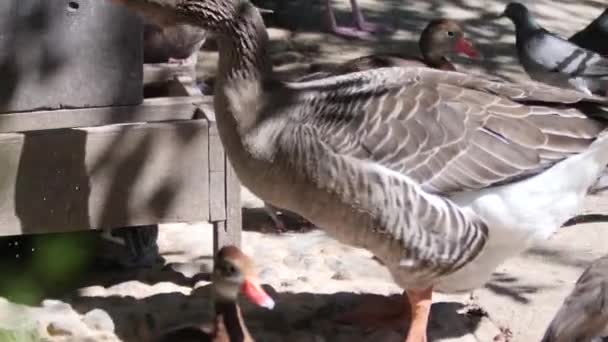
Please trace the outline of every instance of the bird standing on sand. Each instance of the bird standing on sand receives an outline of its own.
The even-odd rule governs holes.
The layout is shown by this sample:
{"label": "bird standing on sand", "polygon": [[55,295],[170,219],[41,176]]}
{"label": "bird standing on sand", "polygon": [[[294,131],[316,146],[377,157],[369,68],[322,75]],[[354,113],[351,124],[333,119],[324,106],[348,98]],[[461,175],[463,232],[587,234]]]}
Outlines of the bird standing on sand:
{"label": "bird standing on sand", "polygon": [[229,160],[241,182],[259,198],[301,215],[342,243],[367,249],[387,267],[396,283],[404,289],[404,295],[391,306],[365,305],[347,320],[367,324],[395,322],[401,328],[409,326],[406,342],[425,342],[433,291],[453,293],[469,291],[485,284],[500,264],[553,234],[582,208],[586,195],[608,163],[608,99],[543,85],[494,82],[468,74],[419,67],[381,68],[305,82],[281,82],[276,79],[269,54],[269,38],[260,13],[248,0],[115,0],[137,10],[164,14],[168,20],[196,24],[218,34],[219,66],[214,103],[219,134]]}
{"label": "bird standing on sand", "polygon": [[516,44],[519,60],[528,75],[534,80],[558,87],[574,89],[589,94],[608,94],[608,59],[594,52],[581,47],[549,32],[538,24],[532,17],[529,11],[522,3],[512,2],[506,8],[501,16],[509,18],[515,24],[516,36]]}

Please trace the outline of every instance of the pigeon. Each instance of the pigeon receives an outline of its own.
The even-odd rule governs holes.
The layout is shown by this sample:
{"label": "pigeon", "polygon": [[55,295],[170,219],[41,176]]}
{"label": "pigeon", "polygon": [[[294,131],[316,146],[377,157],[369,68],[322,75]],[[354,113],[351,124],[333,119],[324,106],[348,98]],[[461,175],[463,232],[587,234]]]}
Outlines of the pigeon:
{"label": "pigeon", "polygon": [[579,32],[573,35],[569,40],[581,47],[595,52],[602,55],[608,55],[608,7],[593,21],[589,25]]}
{"label": "pigeon", "polygon": [[499,17],[507,17],[514,23],[516,31],[516,44],[519,60],[527,74],[534,80],[558,87],[578,90],[588,95],[595,94],[605,95],[608,88],[608,59],[592,51],[580,47],[575,44],[549,32],[537,23],[523,4],[516,2],[511,2]]}

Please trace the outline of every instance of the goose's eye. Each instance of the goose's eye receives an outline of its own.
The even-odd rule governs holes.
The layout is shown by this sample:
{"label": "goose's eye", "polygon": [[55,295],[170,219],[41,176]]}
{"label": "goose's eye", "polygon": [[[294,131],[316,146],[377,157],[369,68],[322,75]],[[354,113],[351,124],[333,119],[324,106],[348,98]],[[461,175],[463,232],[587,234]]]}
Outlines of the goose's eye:
{"label": "goose's eye", "polygon": [[455,35],[456,34],[452,31],[447,31],[447,33],[446,33],[448,37],[454,37]]}

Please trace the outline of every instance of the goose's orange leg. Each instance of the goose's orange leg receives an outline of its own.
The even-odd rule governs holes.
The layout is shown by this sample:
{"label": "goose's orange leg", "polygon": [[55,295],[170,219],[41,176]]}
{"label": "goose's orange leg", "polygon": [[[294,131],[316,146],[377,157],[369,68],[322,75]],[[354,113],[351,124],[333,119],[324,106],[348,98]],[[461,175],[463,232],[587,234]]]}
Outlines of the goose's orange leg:
{"label": "goose's orange leg", "polygon": [[427,342],[427,329],[430,310],[432,303],[432,287],[421,290],[406,290],[409,300],[411,311],[411,321],[410,326],[406,340],[406,342]]}
{"label": "goose's orange leg", "polygon": [[426,334],[430,309],[432,302],[432,287],[420,290],[406,290],[397,300],[379,297],[365,299],[353,310],[339,316],[337,320],[341,322],[373,328],[393,328],[398,331],[409,324],[409,330],[405,342],[427,342]]}

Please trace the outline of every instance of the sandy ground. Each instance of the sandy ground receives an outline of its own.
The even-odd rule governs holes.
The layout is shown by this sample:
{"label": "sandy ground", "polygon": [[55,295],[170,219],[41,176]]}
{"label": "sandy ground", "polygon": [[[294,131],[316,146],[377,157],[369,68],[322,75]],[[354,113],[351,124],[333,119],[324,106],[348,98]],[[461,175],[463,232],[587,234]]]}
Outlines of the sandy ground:
{"label": "sandy ground", "polygon": [[[19,305],[0,299],[0,330],[37,330],[42,339],[52,341],[139,341],[143,327],[154,326],[159,329],[187,322],[203,321],[211,317],[206,276],[211,267],[212,236],[210,226],[204,223],[163,225],[158,242],[167,264],[162,268],[119,273],[97,273],[60,295],[55,295],[37,305]],[[246,210],[244,218],[246,229],[242,248],[256,258],[261,278],[278,304],[275,311],[259,309],[243,302],[248,326],[258,341],[402,341],[403,331],[382,330],[368,331],[331,322],[328,318],[361,300],[364,295],[393,295],[402,292],[391,280],[386,270],[365,251],[338,244],[317,230],[278,234],[264,233],[271,222],[253,210]],[[504,263],[485,287],[465,295],[451,296],[435,295],[429,334],[431,341],[537,341],[584,267],[592,260],[605,253],[608,231],[601,222],[564,227],[554,237],[526,253]],[[360,0],[369,19],[379,18],[399,28],[394,35],[371,42],[352,42],[319,32],[321,25],[318,2],[290,1],[278,8],[283,23],[288,23],[292,29],[271,28],[272,50],[277,69],[286,78],[299,76],[312,62],[333,62],[378,51],[405,51],[416,55],[416,38],[428,20],[442,15],[467,21],[466,31],[486,57],[480,61],[454,59],[463,70],[513,80],[528,81],[514,57],[512,25],[506,20],[490,21],[482,18],[500,11],[507,1],[459,0],[452,1]],[[568,36],[585,25],[602,10],[600,1],[559,1],[540,0],[528,2],[542,24],[558,33]],[[198,71],[203,79],[214,76],[217,53],[204,50],[199,57]],[[608,207],[604,198],[590,197],[586,211],[602,212]],[[245,201],[248,207],[258,207],[260,202],[250,198]],[[340,10],[348,9],[347,1],[334,1]],[[344,11],[340,13],[339,20],[349,20]]]}

